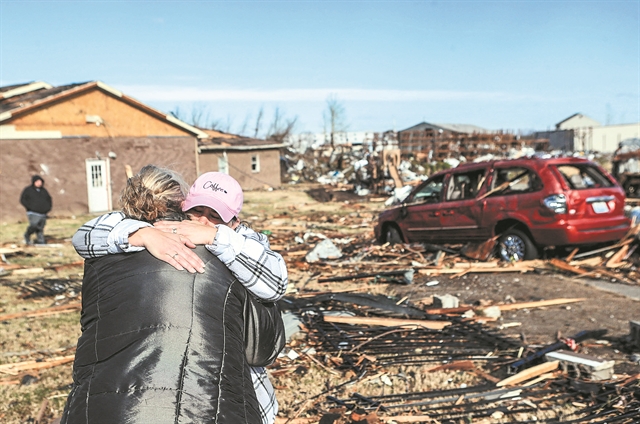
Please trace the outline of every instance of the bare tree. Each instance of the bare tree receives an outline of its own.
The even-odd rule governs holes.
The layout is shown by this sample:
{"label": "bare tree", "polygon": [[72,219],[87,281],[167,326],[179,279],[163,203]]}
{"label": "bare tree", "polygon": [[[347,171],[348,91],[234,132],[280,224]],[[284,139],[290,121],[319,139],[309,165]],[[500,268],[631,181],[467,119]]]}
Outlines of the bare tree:
{"label": "bare tree", "polygon": [[283,116],[278,108],[276,108],[274,114],[273,120],[269,127],[266,137],[266,139],[275,141],[281,143],[292,133],[296,123],[297,117],[292,118],[288,119]]}
{"label": "bare tree", "polygon": [[215,130],[219,130],[222,125],[221,119],[212,118],[207,106],[203,104],[193,104],[188,117],[187,113],[178,106],[174,110],[170,112],[174,117],[191,125],[201,128]]}
{"label": "bare tree", "polygon": [[256,121],[254,134],[253,138],[257,138],[260,130],[261,128],[261,123],[264,113],[263,107],[261,107],[256,118]]}
{"label": "bare tree", "polygon": [[337,96],[332,94],[326,100],[327,107],[324,113],[325,130],[328,126],[330,137],[330,144],[332,148],[335,146],[335,137],[336,133],[347,131],[348,127],[346,120],[346,112],[343,103],[338,100]]}
{"label": "bare tree", "polygon": [[208,118],[209,112],[205,119],[205,106],[201,105],[194,105],[191,109],[191,117],[190,124],[196,127],[200,127],[204,124],[204,120]]}

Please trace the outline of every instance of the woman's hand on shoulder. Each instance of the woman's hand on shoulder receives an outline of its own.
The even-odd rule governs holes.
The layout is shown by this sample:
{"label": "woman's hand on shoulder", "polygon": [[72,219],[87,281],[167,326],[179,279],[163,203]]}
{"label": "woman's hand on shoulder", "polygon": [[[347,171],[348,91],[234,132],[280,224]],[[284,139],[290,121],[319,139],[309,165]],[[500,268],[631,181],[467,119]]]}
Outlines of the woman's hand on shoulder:
{"label": "woman's hand on shoulder", "polygon": [[181,222],[171,221],[159,221],[154,224],[154,227],[166,233],[176,234],[184,237],[188,239],[196,245],[208,245],[213,243],[217,232],[217,228],[211,225],[207,225],[194,220],[179,221]]}
{"label": "woman's hand on shoulder", "polygon": [[129,236],[129,241],[132,245],[145,247],[153,256],[171,265],[178,270],[186,270],[191,273],[204,272],[204,262],[196,253],[190,250],[196,246],[187,238],[177,234],[167,233],[153,227],[144,227]]}

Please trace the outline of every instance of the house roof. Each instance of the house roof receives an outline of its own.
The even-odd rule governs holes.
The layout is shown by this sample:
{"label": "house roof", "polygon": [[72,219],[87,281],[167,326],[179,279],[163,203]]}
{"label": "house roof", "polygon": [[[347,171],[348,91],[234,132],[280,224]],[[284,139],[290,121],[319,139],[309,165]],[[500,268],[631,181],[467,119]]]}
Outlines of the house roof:
{"label": "house roof", "polygon": [[52,86],[44,82],[29,82],[31,83],[26,83],[8,86],[0,87],[1,98],[8,98],[19,94],[23,94],[29,92],[45,88],[52,88]]}
{"label": "house roof", "polygon": [[576,113],[572,115],[557,123],[556,126],[557,127],[566,122],[570,120],[575,117],[582,116],[584,116],[580,113]]}
{"label": "house roof", "polygon": [[122,101],[158,119],[163,120],[186,131],[201,139],[210,137],[207,133],[174,117],[153,108],[99,81],[88,81],[90,82],[77,83],[55,87],[45,83],[30,83],[4,87],[0,87],[1,96],[0,101],[0,124],[7,124],[15,117],[28,113],[34,110],[61,100],[96,88],[118,98]]}
{"label": "house roof", "polygon": [[452,132],[459,133],[471,134],[476,133],[486,133],[490,132],[487,129],[477,126],[469,124],[454,124],[432,123],[423,122],[398,132],[413,131],[421,131],[426,129],[439,130],[441,129]]}

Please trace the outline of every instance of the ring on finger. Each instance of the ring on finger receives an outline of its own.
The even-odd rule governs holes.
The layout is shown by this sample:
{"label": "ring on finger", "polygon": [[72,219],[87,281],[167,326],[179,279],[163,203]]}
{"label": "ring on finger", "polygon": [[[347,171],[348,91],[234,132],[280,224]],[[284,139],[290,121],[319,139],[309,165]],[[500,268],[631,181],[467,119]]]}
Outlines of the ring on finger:
{"label": "ring on finger", "polygon": [[178,256],[180,255],[176,252],[173,256],[172,254],[172,258],[174,259]]}
{"label": "ring on finger", "polygon": [[172,228],[172,233],[175,234],[177,234],[177,228],[175,227]]}

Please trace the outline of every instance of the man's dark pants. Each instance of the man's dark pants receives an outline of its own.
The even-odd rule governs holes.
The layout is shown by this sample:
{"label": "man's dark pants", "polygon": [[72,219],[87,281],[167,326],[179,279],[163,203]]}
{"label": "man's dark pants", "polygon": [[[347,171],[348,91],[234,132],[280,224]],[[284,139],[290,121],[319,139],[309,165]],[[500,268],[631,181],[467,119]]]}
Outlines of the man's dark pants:
{"label": "man's dark pants", "polygon": [[29,225],[24,236],[25,238],[25,242],[30,243],[30,238],[32,234],[36,233],[36,243],[41,244],[45,244],[44,232],[43,232],[46,222],[46,215],[32,213],[28,213],[27,216],[29,221]]}

